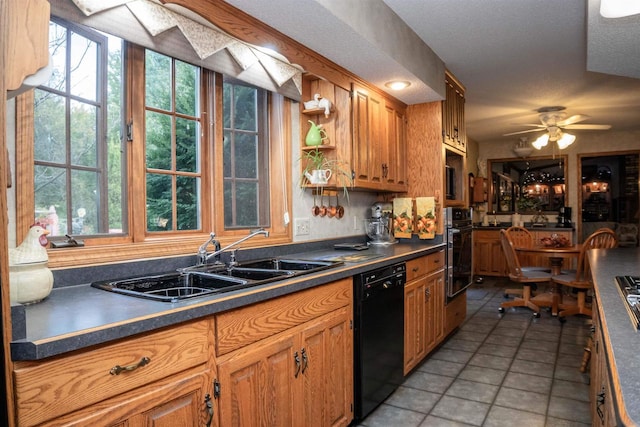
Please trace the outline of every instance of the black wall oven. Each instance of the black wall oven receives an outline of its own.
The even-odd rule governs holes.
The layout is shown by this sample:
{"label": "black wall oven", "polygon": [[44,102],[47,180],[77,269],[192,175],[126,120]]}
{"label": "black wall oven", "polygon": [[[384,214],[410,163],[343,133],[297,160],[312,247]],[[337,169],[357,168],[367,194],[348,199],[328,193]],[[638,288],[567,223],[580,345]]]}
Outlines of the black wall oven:
{"label": "black wall oven", "polygon": [[445,224],[444,238],[446,245],[446,288],[447,300],[452,299],[471,285],[472,281],[473,262],[472,261],[472,210],[463,208],[449,207],[444,210]]}

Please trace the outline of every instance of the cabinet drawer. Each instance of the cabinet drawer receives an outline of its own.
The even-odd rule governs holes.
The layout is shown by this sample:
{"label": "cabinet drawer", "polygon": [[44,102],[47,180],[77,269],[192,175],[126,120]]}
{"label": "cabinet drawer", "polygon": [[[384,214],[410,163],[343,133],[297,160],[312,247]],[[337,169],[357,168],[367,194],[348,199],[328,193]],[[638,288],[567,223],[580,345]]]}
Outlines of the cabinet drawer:
{"label": "cabinet drawer", "polygon": [[[208,343],[211,320],[202,320],[153,333],[137,338],[131,338],[91,350],[82,351],[43,362],[27,362],[17,364],[14,374],[17,405],[18,425],[23,426],[31,426],[101,401],[192,367],[206,363],[209,356]],[[117,374],[113,374],[115,366],[126,367],[138,364],[144,356],[149,359],[147,364],[132,370],[124,370]]]}
{"label": "cabinet drawer", "polygon": [[421,276],[432,273],[440,269],[444,268],[445,263],[444,260],[444,250],[439,251],[439,252],[415,259],[407,261],[406,265],[407,271],[407,281],[408,281]]}
{"label": "cabinet drawer", "polygon": [[340,308],[352,304],[352,295],[353,285],[352,279],[344,279],[332,283],[227,312],[216,316],[216,355],[222,355],[283,331]]}

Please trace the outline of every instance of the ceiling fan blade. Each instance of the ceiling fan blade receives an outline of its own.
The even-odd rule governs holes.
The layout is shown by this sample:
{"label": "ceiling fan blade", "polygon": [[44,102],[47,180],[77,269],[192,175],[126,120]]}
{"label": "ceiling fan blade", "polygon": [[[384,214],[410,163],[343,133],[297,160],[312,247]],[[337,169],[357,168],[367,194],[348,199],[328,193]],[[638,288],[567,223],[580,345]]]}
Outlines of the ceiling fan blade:
{"label": "ceiling fan blade", "polygon": [[573,125],[563,126],[563,129],[590,130],[607,130],[611,128],[611,125],[599,124],[575,124]]}
{"label": "ceiling fan blade", "polygon": [[534,132],[538,132],[546,130],[544,127],[542,127],[538,129],[532,129],[521,131],[504,134],[502,135],[505,136],[509,136],[527,133]]}
{"label": "ceiling fan blade", "polygon": [[583,121],[591,117],[587,115],[578,114],[569,117],[556,123],[557,126],[562,127]]}
{"label": "ceiling fan blade", "polygon": [[546,126],[542,124],[537,124],[527,123],[521,124],[523,123],[511,123],[511,125],[516,126],[529,126],[541,128],[546,128]]}

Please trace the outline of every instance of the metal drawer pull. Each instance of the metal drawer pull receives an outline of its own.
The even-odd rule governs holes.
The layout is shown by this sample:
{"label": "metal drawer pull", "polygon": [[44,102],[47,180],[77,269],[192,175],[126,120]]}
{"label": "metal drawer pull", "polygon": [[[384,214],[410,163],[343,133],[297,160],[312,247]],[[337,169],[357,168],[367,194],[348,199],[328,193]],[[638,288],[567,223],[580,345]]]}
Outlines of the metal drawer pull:
{"label": "metal drawer pull", "polygon": [[207,393],[205,396],[205,406],[206,406],[209,417],[209,418],[206,424],[206,427],[210,427],[212,423],[214,414],[213,403],[212,403],[210,395]]}
{"label": "metal drawer pull", "polygon": [[144,366],[150,363],[150,358],[145,356],[141,358],[141,359],[137,364],[133,364],[125,366],[116,365],[109,371],[111,375],[119,375],[121,372],[126,371],[133,371],[140,367]]}
{"label": "metal drawer pull", "polygon": [[308,366],[308,357],[305,348],[303,348],[301,349],[302,359],[302,368],[301,372],[304,374]]}
{"label": "metal drawer pull", "polygon": [[297,378],[300,372],[301,368],[301,363],[299,355],[297,351],[294,354],[294,359],[296,367],[294,377]]}

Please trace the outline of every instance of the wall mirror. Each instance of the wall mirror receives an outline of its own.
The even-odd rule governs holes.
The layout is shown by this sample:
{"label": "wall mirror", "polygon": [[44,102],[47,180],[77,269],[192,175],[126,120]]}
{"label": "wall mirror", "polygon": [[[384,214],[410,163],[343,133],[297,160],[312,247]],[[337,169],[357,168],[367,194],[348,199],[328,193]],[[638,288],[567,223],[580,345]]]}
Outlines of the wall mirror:
{"label": "wall mirror", "polygon": [[567,159],[566,155],[544,157],[497,159],[488,159],[489,191],[488,210],[500,213],[534,213],[539,211],[548,212],[556,212],[565,205],[566,185],[565,180]]}

